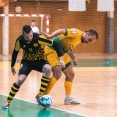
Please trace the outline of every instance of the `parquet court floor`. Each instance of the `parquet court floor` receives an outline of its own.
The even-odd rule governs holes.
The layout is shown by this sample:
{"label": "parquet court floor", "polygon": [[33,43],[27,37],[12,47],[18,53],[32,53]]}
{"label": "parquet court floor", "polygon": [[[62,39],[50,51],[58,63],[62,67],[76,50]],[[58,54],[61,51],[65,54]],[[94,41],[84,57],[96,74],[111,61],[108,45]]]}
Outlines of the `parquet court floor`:
{"label": "parquet court floor", "polygon": [[[79,66],[73,66],[74,72],[75,72],[75,76],[72,93],[72,97],[78,100],[82,103],[79,105],[65,105],[63,104],[64,100],[64,78],[65,80],[64,73],[53,89],[50,95],[53,97],[54,101],[52,108],[46,109],[48,110],[43,110],[43,108],[35,104],[35,96],[37,93],[39,89],[40,83],[40,79],[42,74],[35,71],[32,71],[24,83],[21,87],[19,91],[16,95],[14,100],[13,101],[8,111],[0,109],[0,117],[117,117],[117,55],[89,55],[91,56],[85,55],[81,55],[77,56],[79,62]],[[6,99],[12,85],[16,80],[17,78],[17,74],[13,76],[10,69],[10,57],[8,56],[0,56],[0,105],[1,107],[4,103]],[[19,58],[15,66],[17,73],[19,68],[20,56]]]}

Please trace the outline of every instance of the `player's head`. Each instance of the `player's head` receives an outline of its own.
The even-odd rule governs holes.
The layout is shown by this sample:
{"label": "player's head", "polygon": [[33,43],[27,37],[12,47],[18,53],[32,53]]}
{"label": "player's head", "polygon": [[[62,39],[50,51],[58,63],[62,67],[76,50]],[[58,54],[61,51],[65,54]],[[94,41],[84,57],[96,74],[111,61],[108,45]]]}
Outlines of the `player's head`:
{"label": "player's head", "polygon": [[35,20],[33,20],[32,19],[31,24],[32,27],[36,26],[36,24]]}
{"label": "player's head", "polygon": [[84,32],[84,33],[81,40],[82,43],[86,43],[95,42],[98,38],[98,33],[94,30],[90,29],[90,30]]}
{"label": "player's head", "polygon": [[25,40],[29,42],[31,42],[33,38],[33,33],[32,28],[28,25],[24,25],[22,29],[22,32]]}

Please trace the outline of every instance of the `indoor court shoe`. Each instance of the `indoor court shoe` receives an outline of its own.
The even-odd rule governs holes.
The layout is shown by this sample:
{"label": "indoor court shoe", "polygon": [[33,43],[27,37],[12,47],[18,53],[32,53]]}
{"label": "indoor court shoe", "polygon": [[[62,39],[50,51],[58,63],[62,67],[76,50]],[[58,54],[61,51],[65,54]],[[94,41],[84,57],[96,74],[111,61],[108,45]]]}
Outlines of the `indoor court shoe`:
{"label": "indoor court shoe", "polygon": [[10,104],[11,103],[7,103],[3,105],[2,104],[2,109],[8,109]]}
{"label": "indoor court shoe", "polygon": [[75,100],[71,97],[70,99],[65,99],[64,101],[64,105],[76,105],[81,103]]}
{"label": "indoor court shoe", "polygon": [[36,103],[39,105],[41,105],[39,95],[37,94],[35,98],[36,98]]}

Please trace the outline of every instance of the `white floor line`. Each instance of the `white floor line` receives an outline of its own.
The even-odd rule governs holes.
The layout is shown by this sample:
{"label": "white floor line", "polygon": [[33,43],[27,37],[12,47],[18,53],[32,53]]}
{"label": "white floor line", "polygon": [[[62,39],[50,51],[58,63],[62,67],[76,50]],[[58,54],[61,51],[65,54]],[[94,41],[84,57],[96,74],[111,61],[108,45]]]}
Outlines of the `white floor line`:
{"label": "white floor line", "polygon": [[[86,115],[79,114],[69,111],[64,110],[62,109],[51,107],[52,108],[58,110],[64,111],[69,113],[78,115],[86,117],[90,117],[88,116],[84,116]],[[35,104],[37,103],[35,101],[35,103],[31,101],[26,100],[15,97],[15,99],[17,99],[28,102]],[[1,94],[0,92],[0,95],[7,96],[9,95]]]}

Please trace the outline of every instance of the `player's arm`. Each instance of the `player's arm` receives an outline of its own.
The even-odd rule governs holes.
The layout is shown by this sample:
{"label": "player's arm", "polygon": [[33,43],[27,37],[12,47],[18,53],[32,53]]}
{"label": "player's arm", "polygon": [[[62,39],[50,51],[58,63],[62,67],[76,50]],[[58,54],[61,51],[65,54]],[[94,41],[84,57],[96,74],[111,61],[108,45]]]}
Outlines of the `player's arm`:
{"label": "player's arm", "polygon": [[14,66],[16,62],[16,59],[19,52],[20,51],[16,51],[14,48],[12,55],[11,62],[11,67],[15,67]]}
{"label": "player's arm", "polygon": [[53,32],[54,33],[49,34],[45,32],[41,32],[41,34],[45,36],[47,38],[53,38],[57,36],[62,34],[65,35],[67,34],[67,29],[59,29]]}
{"label": "player's arm", "polygon": [[59,44],[57,42],[53,41],[52,47],[53,46],[58,56],[59,60],[59,62],[64,69],[65,65],[65,64],[62,58],[62,53],[61,53]]}
{"label": "player's arm", "polygon": [[68,53],[68,54],[72,60],[75,66],[76,65],[78,64],[78,62],[73,53],[73,50],[70,48],[67,53]]}
{"label": "player's arm", "polygon": [[14,76],[16,72],[14,67],[16,62],[17,56],[19,52],[20,48],[19,41],[16,41],[16,43],[12,54],[11,63],[11,69]]}
{"label": "player's arm", "polygon": [[41,35],[38,37],[40,38],[38,42],[40,44],[44,44],[52,46],[55,50],[56,51],[59,58],[59,61],[63,68],[64,66],[65,68],[65,64],[63,60],[62,59],[62,54],[60,50],[60,47],[58,43],[50,39],[47,39],[45,36]]}
{"label": "player's arm", "polygon": [[41,35],[40,34],[38,43],[40,44],[44,44],[49,45],[53,47],[54,47],[54,48],[58,55],[59,58],[60,56],[61,58],[62,54],[60,50],[60,47],[58,43],[50,39],[47,39],[45,36]]}

